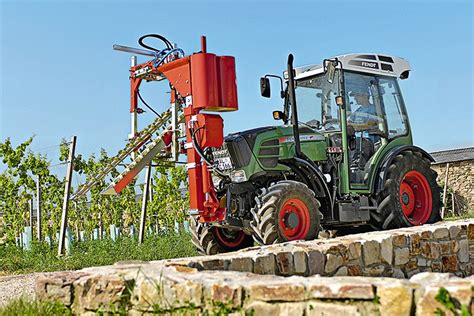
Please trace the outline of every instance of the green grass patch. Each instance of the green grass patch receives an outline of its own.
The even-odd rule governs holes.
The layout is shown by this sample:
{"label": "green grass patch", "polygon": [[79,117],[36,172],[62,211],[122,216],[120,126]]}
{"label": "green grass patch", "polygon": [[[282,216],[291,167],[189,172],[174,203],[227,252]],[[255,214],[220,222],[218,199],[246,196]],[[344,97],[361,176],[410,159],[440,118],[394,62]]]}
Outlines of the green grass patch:
{"label": "green grass patch", "polygon": [[57,257],[57,245],[50,246],[45,243],[33,243],[31,251],[27,251],[10,244],[0,245],[0,274],[15,274],[35,272],[42,272],[66,270],[76,270],[86,267],[106,265],[114,264],[115,262],[129,260],[140,260],[147,261],[191,256],[198,255],[190,240],[190,234],[186,233],[176,234],[172,233],[167,235],[147,236],[143,244],[139,244],[136,239],[128,238],[120,238],[114,242],[108,239],[100,240],[93,240],[74,243],[70,256]]}
{"label": "green grass patch", "polygon": [[19,299],[11,302],[7,305],[3,307],[0,307],[0,315],[5,316],[13,316],[22,315],[26,316],[47,315],[72,315],[72,312],[64,305],[60,303],[50,302],[28,301],[23,299]]}
{"label": "green grass patch", "polygon": [[464,219],[474,218],[474,211],[469,211],[469,212],[461,214],[462,215],[452,216],[448,215],[443,218],[444,221],[453,221],[457,220]]}

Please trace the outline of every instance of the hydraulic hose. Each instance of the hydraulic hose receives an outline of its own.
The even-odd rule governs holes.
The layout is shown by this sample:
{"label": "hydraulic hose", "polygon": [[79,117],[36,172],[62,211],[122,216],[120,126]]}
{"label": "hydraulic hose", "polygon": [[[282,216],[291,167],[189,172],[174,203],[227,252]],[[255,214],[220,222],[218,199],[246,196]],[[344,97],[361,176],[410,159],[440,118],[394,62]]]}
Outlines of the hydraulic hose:
{"label": "hydraulic hose", "polygon": [[158,52],[161,51],[157,49],[144,43],[144,39],[149,38],[155,38],[160,40],[165,44],[168,49],[172,49],[173,48],[171,42],[163,36],[158,34],[148,34],[141,36],[138,40],[138,44],[143,47],[150,50]]}
{"label": "hydraulic hose", "polygon": [[212,162],[210,162],[203,152],[201,147],[198,144],[196,140],[196,133],[200,130],[204,128],[204,126],[202,126],[195,130],[191,129],[191,137],[193,146],[196,151],[203,161],[209,166],[219,175],[224,178],[227,178],[228,176],[219,171],[216,167],[215,169],[214,166]]}

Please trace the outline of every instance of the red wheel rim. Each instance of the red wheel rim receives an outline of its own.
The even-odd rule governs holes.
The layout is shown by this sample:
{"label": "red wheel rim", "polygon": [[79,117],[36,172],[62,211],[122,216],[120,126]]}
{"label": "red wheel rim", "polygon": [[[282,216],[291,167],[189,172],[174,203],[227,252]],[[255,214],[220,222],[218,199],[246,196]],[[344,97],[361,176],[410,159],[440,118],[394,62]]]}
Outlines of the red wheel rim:
{"label": "red wheel rim", "polygon": [[239,246],[243,241],[245,237],[245,233],[242,231],[234,231],[217,227],[215,227],[216,236],[219,242],[220,243],[225,246],[229,248],[234,248]]}
{"label": "red wheel rim", "polygon": [[310,226],[310,216],[308,208],[304,202],[297,198],[293,198],[286,201],[283,205],[279,213],[279,224],[282,232],[285,237],[289,240],[293,240],[304,239],[308,233]]}
{"label": "red wheel rim", "polygon": [[426,224],[431,214],[432,208],[432,192],[429,184],[425,176],[417,171],[413,170],[406,173],[401,182],[400,187],[400,195],[399,197],[402,210],[405,217],[411,224],[416,225]]}

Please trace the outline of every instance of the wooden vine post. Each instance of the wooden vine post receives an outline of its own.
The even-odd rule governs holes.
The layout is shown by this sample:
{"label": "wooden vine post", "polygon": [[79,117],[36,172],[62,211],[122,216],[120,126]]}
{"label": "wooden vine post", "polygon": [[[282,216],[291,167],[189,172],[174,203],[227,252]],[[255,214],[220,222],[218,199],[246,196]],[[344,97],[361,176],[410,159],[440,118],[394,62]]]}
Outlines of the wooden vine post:
{"label": "wooden vine post", "polygon": [[65,244],[65,238],[67,223],[67,216],[70,193],[71,183],[73,169],[73,165],[74,155],[76,143],[76,136],[73,136],[71,140],[69,151],[67,170],[65,182],[65,186],[63,206],[62,213],[61,222],[60,235],[58,249],[58,256],[62,256],[64,254]]}
{"label": "wooden vine post", "polygon": [[449,163],[446,163],[446,167],[444,183],[443,196],[443,202],[442,200],[443,205],[441,211],[441,218],[444,218],[445,211],[446,207],[447,193],[448,184],[449,170]]}

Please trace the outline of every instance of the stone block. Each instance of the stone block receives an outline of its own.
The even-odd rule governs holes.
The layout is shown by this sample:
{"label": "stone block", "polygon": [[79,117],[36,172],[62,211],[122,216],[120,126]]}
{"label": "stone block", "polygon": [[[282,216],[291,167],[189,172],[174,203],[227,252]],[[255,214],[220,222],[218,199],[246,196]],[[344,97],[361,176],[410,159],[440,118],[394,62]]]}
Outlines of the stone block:
{"label": "stone block", "polygon": [[432,240],[433,238],[433,233],[431,231],[427,230],[420,232],[420,238],[424,240]]}
{"label": "stone block", "polygon": [[365,263],[367,266],[372,264],[381,262],[380,257],[380,247],[381,249],[379,242],[378,242],[374,240],[370,240],[365,242],[362,246],[363,259]]}
{"label": "stone block", "polygon": [[297,251],[293,253],[293,258],[294,264],[295,274],[300,275],[307,275],[308,271],[307,262],[307,257],[305,252],[301,250],[302,251]]}
{"label": "stone block", "polygon": [[456,239],[461,231],[461,228],[459,226],[455,225],[450,225],[448,229],[449,230],[449,234],[451,239]]}
{"label": "stone block", "polygon": [[458,256],[459,262],[464,262],[462,263],[469,262],[469,242],[466,240],[460,240],[458,244],[459,246]]}
{"label": "stone block", "polygon": [[288,276],[289,275],[293,275],[295,272],[293,256],[291,252],[287,252],[283,251],[285,252],[280,252],[275,254],[275,259],[278,275]]}
{"label": "stone block", "polygon": [[301,284],[295,284],[290,281],[284,283],[260,282],[259,283],[257,279],[253,284],[249,284],[245,286],[245,292],[247,296],[247,300],[254,301],[281,301],[285,302],[294,301],[303,301],[305,298],[305,287]]}
{"label": "stone block", "polygon": [[46,286],[46,293],[47,293],[49,297],[54,298],[54,300],[66,305],[66,306],[70,306],[72,303],[72,285],[48,284]]}
{"label": "stone block", "polygon": [[415,235],[411,235],[409,239],[410,244],[410,248],[409,248],[411,256],[412,255],[417,255],[421,253],[421,236],[418,234],[413,234]]}
{"label": "stone block", "polygon": [[335,244],[337,245],[333,245],[328,248],[327,253],[332,253],[338,255],[340,255],[343,259],[345,261],[349,260],[349,251],[347,246],[343,244]]}
{"label": "stone block", "polygon": [[413,276],[418,274],[422,272],[421,271],[420,269],[414,269],[416,270],[407,271],[407,277],[410,278]]}
{"label": "stone block", "polygon": [[361,276],[362,274],[361,266],[358,264],[348,264],[347,267],[347,272],[349,276]]}
{"label": "stone block", "polygon": [[223,284],[219,283],[215,283],[204,287],[204,300],[206,304],[214,305],[219,304],[224,304],[236,308],[241,306],[243,299],[242,294],[242,290],[239,286],[235,285]]}
{"label": "stone block", "polygon": [[449,230],[445,227],[438,227],[440,228],[435,228],[432,235],[434,239],[445,239],[449,237]]}
{"label": "stone block", "polygon": [[450,251],[453,253],[457,253],[459,250],[459,244],[457,240],[451,240],[450,245]]}
{"label": "stone block", "polygon": [[430,265],[430,262],[426,259],[421,257],[417,259],[417,266],[422,267],[426,267]]}
{"label": "stone block", "polygon": [[421,245],[421,254],[427,258],[432,259],[439,259],[441,251],[441,248],[438,242],[422,242]]}
{"label": "stone block", "polygon": [[277,304],[273,304],[265,302],[257,301],[252,302],[252,303],[245,307],[245,315],[279,315],[279,308]]}
{"label": "stone block", "polygon": [[80,312],[88,310],[94,311],[98,310],[107,311],[119,310],[125,304],[129,303],[123,300],[124,297],[130,297],[131,290],[134,290],[134,280],[128,281],[112,274],[106,276],[96,275],[80,279],[74,283],[74,299],[73,310],[76,312]]}
{"label": "stone block", "polygon": [[87,277],[89,274],[73,271],[75,272],[58,272],[41,276],[36,280],[35,287],[36,298],[40,300],[58,301],[67,306],[70,306],[73,302],[73,291],[74,293],[73,283],[82,277]]}
{"label": "stone block", "polygon": [[329,274],[335,271],[343,264],[343,260],[342,256],[335,254],[328,253],[326,256],[326,262],[324,272],[327,274]]}
{"label": "stone block", "polygon": [[366,300],[373,299],[375,295],[373,285],[364,278],[360,277],[345,278],[343,277],[334,277],[330,278],[309,278],[306,287],[306,295],[308,299],[359,299]]}
{"label": "stone block", "polygon": [[324,274],[325,264],[325,256],[321,251],[317,250],[311,250],[307,252],[308,272],[309,275],[322,274],[320,275]]}
{"label": "stone block", "polygon": [[220,258],[216,258],[218,259],[212,259],[199,261],[195,263],[196,268],[200,270],[225,270],[228,266],[229,262],[228,261]]}
{"label": "stone block", "polygon": [[393,250],[392,239],[390,238],[386,238],[381,241],[381,257],[383,261],[389,264],[392,264],[393,256]]}
{"label": "stone block", "polygon": [[416,258],[412,258],[408,261],[409,262],[405,264],[405,270],[408,271],[414,270],[418,268],[418,263]]}
{"label": "stone block", "polygon": [[257,302],[253,302],[245,307],[245,312],[238,315],[288,315],[303,316],[305,311],[306,303],[279,303]]}
{"label": "stone block", "polygon": [[474,259],[474,242],[471,243],[470,241],[469,246],[469,254],[471,259]]}
{"label": "stone block", "polygon": [[468,240],[473,241],[474,241],[474,223],[471,223],[467,225],[467,236]]}
{"label": "stone block", "polygon": [[364,267],[363,270],[363,275],[367,276],[378,277],[383,275],[386,269],[386,266],[382,264],[377,264],[379,265],[373,265],[368,267]]}
{"label": "stone block", "polygon": [[339,268],[334,275],[335,276],[347,276],[348,274],[348,268],[344,266],[343,266]]}
{"label": "stone block", "polygon": [[441,241],[443,242],[439,242],[440,249],[440,253],[444,255],[449,254],[450,252],[451,245],[451,241]]}
{"label": "stone block", "polygon": [[276,269],[275,261],[275,257],[273,254],[269,253],[264,255],[258,256],[254,258],[254,263],[253,265],[254,269],[254,273],[261,274],[275,274],[275,267]]}
{"label": "stone block", "polygon": [[362,249],[361,243],[359,242],[353,242],[349,244],[348,249],[348,254],[349,258],[347,259],[352,260],[357,259],[361,257]]}
{"label": "stone block", "polygon": [[[361,315],[357,306],[353,305],[344,304],[340,302],[329,302],[311,301],[306,304],[305,316],[321,316],[338,315],[353,316],[357,316]],[[264,315],[270,315],[269,313]]]}
{"label": "stone block", "polygon": [[394,250],[394,264],[397,265],[397,266],[406,264],[409,261],[410,257],[409,249],[407,248],[400,248]]}
{"label": "stone block", "polygon": [[403,270],[397,267],[394,267],[392,271],[392,277],[400,279],[405,279],[406,277],[403,271],[401,271]]}
{"label": "stone block", "polygon": [[404,235],[394,235],[392,238],[392,242],[394,246],[401,247],[405,247],[407,244],[407,237]]}
{"label": "stone block", "polygon": [[442,271],[445,272],[456,272],[457,270],[457,256],[455,255],[450,255],[446,256],[442,256],[441,260],[442,264]]}
{"label": "stone block", "polygon": [[400,316],[407,315],[411,315],[412,306],[413,288],[405,281],[393,281],[391,282],[387,282],[382,285],[378,285],[376,290],[378,295],[380,299],[380,306],[379,308],[381,315],[395,315]]}
{"label": "stone block", "polygon": [[[418,299],[416,299],[416,315],[435,315],[439,314],[450,315],[454,315],[443,305],[436,298],[439,292],[441,286],[430,285],[423,289],[415,290],[420,293],[414,296]],[[448,292],[458,309],[456,314],[460,314],[460,305],[464,305],[469,306],[473,295],[470,282],[458,282],[448,281],[442,285]]]}
{"label": "stone block", "polygon": [[431,266],[431,270],[434,272],[441,272],[442,270],[442,263],[439,261],[432,261]]}
{"label": "stone block", "polygon": [[234,271],[247,272],[252,272],[253,270],[253,261],[251,257],[235,257],[230,260],[230,263],[228,267],[228,270]]}

